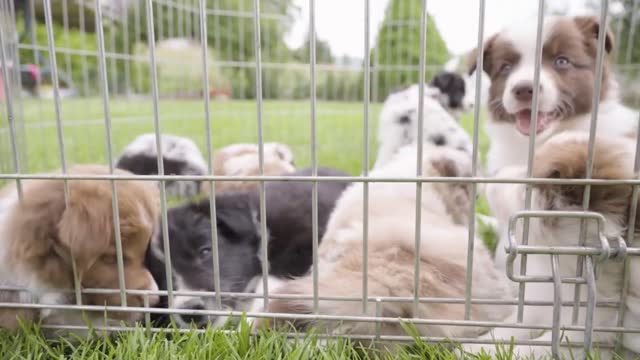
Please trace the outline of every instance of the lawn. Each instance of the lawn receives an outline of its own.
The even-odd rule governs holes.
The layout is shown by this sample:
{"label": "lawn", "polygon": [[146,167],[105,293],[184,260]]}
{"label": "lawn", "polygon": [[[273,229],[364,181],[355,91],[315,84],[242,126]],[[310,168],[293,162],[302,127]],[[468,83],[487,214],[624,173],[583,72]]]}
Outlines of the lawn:
{"label": "lawn", "polygon": [[[3,359],[225,359],[263,359],[274,358],[293,359],[316,358],[337,359],[382,358],[386,356],[375,352],[362,352],[345,340],[334,340],[323,346],[317,346],[318,339],[313,336],[288,342],[282,334],[272,333],[250,338],[246,331],[226,333],[216,330],[208,330],[204,333],[173,334],[171,342],[165,334],[150,333],[143,329],[121,334],[117,339],[71,342],[65,341],[49,342],[42,339],[32,328],[19,332],[16,336],[0,333],[0,354]],[[364,160],[364,105],[360,103],[318,102],[316,116],[317,153],[319,165],[333,167],[355,175],[362,171]],[[106,163],[108,159],[104,110],[104,104],[100,98],[64,100],[60,109],[63,126],[64,151],[68,163]],[[49,171],[61,167],[55,107],[51,101],[26,100],[16,107],[20,143],[23,149],[22,166],[29,172]],[[311,108],[309,102],[265,101],[263,109],[264,141],[278,141],[291,145],[299,168],[311,164]],[[211,102],[211,134],[215,148],[238,142],[258,142],[258,111],[254,101]],[[113,99],[108,106],[111,120],[113,155],[117,156],[122,149],[138,135],[154,130],[154,103],[147,99],[123,100]],[[203,101],[161,99],[159,106],[160,132],[189,137],[197,143],[206,159],[206,132]],[[440,347],[418,341],[415,346],[401,349],[396,358],[453,358],[453,354]],[[377,149],[377,125],[381,104],[370,104],[369,113],[370,166],[374,162]],[[0,119],[0,151],[0,169],[10,169],[11,161],[4,117]],[[464,115],[462,125],[470,131],[473,127],[473,116]],[[486,137],[480,133],[480,149],[483,156],[488,145]],[[481,198],[478,204],[478,212],[487,213],[486,205]],[[488,245],[493,246],[492,237],[487,235]]]}

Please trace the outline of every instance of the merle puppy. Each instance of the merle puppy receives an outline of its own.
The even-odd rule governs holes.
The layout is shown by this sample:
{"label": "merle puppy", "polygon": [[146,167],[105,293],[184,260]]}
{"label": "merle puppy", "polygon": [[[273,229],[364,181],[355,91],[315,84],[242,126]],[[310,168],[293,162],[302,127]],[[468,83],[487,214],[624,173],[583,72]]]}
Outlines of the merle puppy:
{"label": "merle puppy", "polygon": [[[216,194],[216,221],[218,236],[218,249],[220,290],[224,293],[250,293],[254,291],[262,275],[262,265],[260,257],[261,239],[259,220],[259,191]],[[279,181],[266,183],[266,216],[268,236],[269,275],[276,278],[285,278],[302,275],[308,271],[312,262],[312,183],[301,181]],[[168,210],[168,229],[173,289],[183,291],[214,291],[214,278],[212,242],[211,235],[211,204],[207,199],[199,202],[191,202]],[[330,214],[338,198],[349,182],[318,182],[318,239],[322,238]],[[154,235],[147,253],[147,264],[157,282],[160,289],[167,289],[162,231],[157,231]],[[216,310],[215,297],[195,296],[174,296],[174,308],[193,310]],[[178,326],[187,327],[192,324],[201,327],[211,323],[213,327],[224,325],[229,319],[225,316],[214,317],[194,314],[187,315],[172,316]],[[246,311],[251,304],[251,299],[222,295],[222,310]],[[347,176],[343,172],[325,168],[318,168],[318,176]],[[157,326],[168,325],[172,319],[168,316],[158,315],[153,318]],[[311,168],[288,174],[294,176],[311,176]],[[167,297],[161,297],[160,307],[168,307]]]}
{"label": "merle puppy", "polygon": [[[169,175],[206,175],[207,167],[202,155],[194,142],[187,138],[166,134],[160,136],[164,174]],[[120,169],[126,170],[138,175],[155,175],[159,174],[158,165],[158,157],[155,134],[142,134],[129,144],[117,160],[116,167]],[[169,195],[185,197],[196,195],[200,189],[200,181],[165,181],[166,190]]]}

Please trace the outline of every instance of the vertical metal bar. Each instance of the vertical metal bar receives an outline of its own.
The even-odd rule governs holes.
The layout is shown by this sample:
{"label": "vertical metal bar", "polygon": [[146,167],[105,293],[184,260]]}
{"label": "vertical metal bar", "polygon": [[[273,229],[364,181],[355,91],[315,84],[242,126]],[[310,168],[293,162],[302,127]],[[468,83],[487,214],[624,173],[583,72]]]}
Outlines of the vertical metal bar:
{"label": "vertical metal bar", "polygon": [[164,35],[164,17],[162,5],[161,3],[158,3],[156,8],[157,12],[157,20],[158,34],[154,36],[156,36],[158,41],[162,40]]}
{"label": "vertical metal bar", "polygon": [[[6,104],[6,110],[9,127],[11,147],[12,149],[14,171],[19,175],[21,172],[21,166],[19,152],[17,142],[17,135],[15,125],[15,120],[13,93],[8,80],[10,75],[9,72],[9,64],[5,50],[5,36],[0,32],[0,63],[2,71],[2,78],[6,80],[3,81]],[[22,199],[22,181],[16,178],[16,183],[19,199]]]}
{"label": "vertical metal bar", "polygon": [[[118,77],[119,73],[117,67],[118,61],[117,57],[113,56],[110,61],[111,81],[111,88],[113,95],[117,94],[119,90],[118,81]],[[116,39],[115,35],[117,27],[114,23],[114,19],[110,19],[109,23],[110,29],[109,27],[110,43],[110,50],[112,54],[117,54],[116,43]]]}
{"label": "vertical metal bar", "polygon": [[[111,121],[109,105],[109,93],[108,80],[106,70],[105,53],[104,34],[102,18],[102,9],[100,5],[100,0],[96,0],[95,25],[97,37],[99,69],[101,80],[101,92],[103,103],[103,110],[105,118],[106,138],[107,154],[110,174],[114,173],[114,161],[112,145],[112,138]],[[120,229],[117,187],[115,180],[110,180],[112,192],[112,206],[116,249],[118,274],[118,278],[120,293],[121,306],[127,306],[126,290],[126,286],[124,274],[124,264],[122,244]]]}
{"label": "vertical metal bar", "polygon": [[[134,16],[135,20],[134,25],[134,42],[138,42],[141,40],[140,17],[141,19],[140,12],[140,1],[134,1]],[[142,75],[142,68],[141,63],[139,59],[135,59],[136,73],[137,91],[143,92]]]}
{"label": "vertical metal bar", "polygon": [[[592,109],[589,133],[588,152],[586,167],[585,179],[589,179],[592,177],[593,161],[595,150],[594,142],[596,133],[602,81],[605,51],[605,40],[607,27],[606,22],[608,14],[608,0],[602,0],[601,5],[599,34],[598,35],[598,45],[596,63],[596,71],[594,83],[594,90],[592,98]],[[572,313],[572,323],[577,324],[580,308],[581,283],[577,283],[574,288],[574,303]],[[583,195],[583,202],[582,206],[585,211],[589,208],[591,185],[587,184]],[[579,237],[579,245],[583,246],[586,240],[586,232],[587,228],[585,219],[581,219],[581,225]],[[583,274],[584,265],[584,256],[579,256],[577,260],[576,276],[580,278]]]}
{"label": "vertical metal bar", "polygon": [[[256,94],[258,125],[259,159],[259,175],[264,176],[264,149],[263,126],[263,110],[262,87],[262,70],[260,28],[260,0],[253,0],[253,7],[254,33],[254,42],[256,69]],[[264,308],[268,308],[268,301],[269,297],[268,290],[268,250],[266,241],[262,241],[261,244],[263,283],[263,294]],[[260,202],[260,209],[261,235],[262,239],[267,239],[265,185],[264,180],[261,180],[259,192]]]}
{"label": "vertical metal bar", "polygon": [[[400,39],[407,39],[404,33],[405,21],[405,1],[398,1],[398,17],[395,21],[395,25],[397,29],[397,33]],[[397,69],[396,71],[394,87],[401,86],[402,82],[402,69],[404,66],[402,56],[402,47],[397,43],[395,56],[397,63]],[[428,46],[428,39],[427,44]]]}
{"label": "vertical metal bar", "polygon": [[[67,170],[67,164],[65,150],[63,130],[59,89],[57,63],[55,49],[55,44],[53,34],[50,0],[45,0],[44,3],[45,19],[45,23],[47,34],[49,58],[50,63],[54,100],[54,106],[56,118],[56,124],[59,148],[60,159],[63,173],[66,174]],[[68,206],[68,182],[65,180],[64,184],[65,188],[65,202]]]}
{"label": "vertical metal bar", "polygon": [[125,59],[123,59],[124,65],[124,91],[128,96],[131,89],[131,79],[130,66],[132,61],[131,56],[132,55],[129,42],[129,11],[130,5],[125,3],[124,8],[124,12],[123,19],[124,17],[123,26],[123,53],[130,55]]}
{"label": "vertical metal bar", "polygon": [[[639,7],[640,1],[638,0],[634,0],[630,18],[629,33],[627,40],[627,47],[625,57],[625,64],[631,64],[632,50],[634,49],[635,33],[637,29],[635,25],[638,20]],[[601,7],[605,7],[602,4]]]}
{"label": "vertical metal bar", "polygon": [[168,25],[167,36],[169,38],[173,38],[174,36],[174,18],[175,4],[169,4],[168,2],[167,7],[167,21]]}
{"label": "vertical metal bar", "polygon": [[[68,50],[70,47],[69,26],[68,9],[68,5],[67,0],[62,0],[63,22],[64,38],[65,46]],[[65,52],[65,66],[67,75],[71,78],[72,72],[71,60],[71,56],[70,52]]]}
{"label": "vertical metal bar", "polygon": [[[159,111],[159,102],[157,78],[157,71],[155,55],[155,41],[153,8],[153,4],[152,0],[146,0],[147,29],[150,63],[150,74],[153,99],[154,123],[156,142],[158,174],[164,176],[164,168],[162,150]],[[163,178],[160,182],[161,220],[165,261],[165,269],[167,280],[168,301],[170,309],[173,306],[173,296],[172,269],[169,240],[167,214],[166,187],[165,181]]]}
{"label": "vertical metal bar", "polygon": [[[628,247],[635,247],[635,240],[636,220],[638,209],[638,200],[640,193],[640,187],[634,185],[633,188],[629,213],[628,225],[626,238]],[[626,297],[627,299],[630,283],[630,258],[628,255],[624,260],[623,286],[621,290],[621,294],[618,309],[617,327],[622,327],[624,323],[624,319],[626,308]],[[634,173],[637,180],[640,176],[640,117],[639,117],[636,141],[636,149],[634,165]],[[622,344],[623,333],[618,333],[616,336],[617,340],[616,347],[616,354],[621,350]]]}
{"label": "vertical metal bar", "polygon": [[[317,142],[316,105],[317,98],[316,79],[316,38],[315,15],[315,0],[309,0],[309,41],[310,83],[311,147],[311,156],[312,176],[317,177]],[[318,197],[317,180],[312,183],[312,256],[313,296],[313,305],[314,313],[319,312],[318,287],[318,276],[319,272],[318,267]]]}
{"label": "vertical metal bar", "polygon": [[[421,0],[420,38],[419,77],[419,89],[417,149],[417,153],[416,176],[422,177],[423,142],[424,134],[424,96],[425,78],[426,38],[427,4],[427,0]],[[414,287],[414,297],[413,302],[414,316],[418,315],[420,291],[420,260],[421,230],[422,198],[422,182],[416,182],[415,240]]]}
{"label": "vertical metal bar", "polygon": [[[384,97],[388,96],[391,89],[393,88],[390,84],[390,69],[392,64],[390,60],[391,58],[390,54],[391,50],[391,36],[388,35],[392,32],[392,24],[385,24],[383,23],[381,33],[384,33],[386,27],[387,34],[386,41],[384,62],[383,66],[385,67],[384,74],[384,86],[385,94],[381,95]],[[394,19],[393,15],[394,2],[389,2],[386,11],[389,13],[384,16],[390,18],[392,23]]]}
{"label": "vertical metal bar", "polygon": [[587,284],[587,304],[585,324],[584,343],[585,354],[592,354],[593,325],[595,310],[595,306],[597,299],[595,276],[595,268],[593,262],[593,258],[590,256],[586,256],[585,263],[586,272],[585,277]]}
{"label": "vertical metal bar", "polygon": [[[57,66],[51,14],[51,7],[50,0],[45,0],[43,4],[45,15],[45,23],[47,34],[49,56],[50,58],[51,73],[54,97],[54,105],[56,117],[56,125],[59,148],[60,161],[63,174],[67,174],[67,166],[65,150],[63,128],[61,112]],[[71,254],[72,260],[72,269],[74,281],[74,289],[77,304],[81,304],[81,288],[74,257],[74,254]],[[68,179],[63,179],[65,208],[69,207],[69,192]]]}
{"label": "vertical metal bar", "polygon": [[[364,0],[364,15],[365,19],[364,38],[364,92],[363,96],[364,102],[364,125],[363,142],[364,146],[363,163],[363,177],[369,177],[369,117],[370,95],[370,58],[369,54],[370,50],[370,0]],[[364,181],[363,186],[363,271],[362,298],[363,313],[367,313],[368,297],[368,242],[369,204],[369,183]]]}
{"label": "vertical metal bar", "polygon": [[559,359],[560,347],[560,324],[561,318],[562,296],[562,289],[561,276],[559,273],[559,255],[551,255],[551,266],[554,289],[553,295],[554,301],[553,305],[552,326],[552,340],[551,338],[552,355],[554,359]]}
{"label": "vertical metal bar", "polygon": [[[80,41],[82,49],[86,50],[87,46],[86,45],[85,14],[86,7],[84,3],[85,0],[78,0],[79,14]],[[81,64],[83,76],[83,95],[88,97],[89,91],[89,85],[87,55],[83,53],[81,56],[82,61]]]}
{"label": "vertical metal bar", "polygon": [[[200,29],[202,50],[203,76],[205,124],[207,150],[208,170],[209,175],[213,175],[213,147],[211,123],[208,75],[208,57],[207,34],[207,25],[206,0],[199,0]],[[217,308],[221,308],[220,281],[217,224],[217,220],[215,194],[215,181],[209,181],[210,194],[209,192],[211,221],[212,243],[212,248],[214,276],[214,288]]]}
{"label": "vertical metal bar", "polygon": [[[144,315],[145,328],[148,329],[152,328],[151,327],[151,321],[150,314],[147,310]],[[143,304],[145,308],[146,309],[148,309],[150,307],[148,294],[145,293],[143,296]]]}
{"label": "vertical metal bar", "polygon": [[[215,22],[214,27],[214,43],[213,47],[221,57],[222,55],[222,51],[220,51],[221,42],[220,35],[223,30],[221,27],[220,22],[220,16],[222,16],[218,13],[215,13],[214,18]],[[220,6],[220,0],[215,0],[214,8],[215,10],[219,10]],[[228,60],[223,57],[221,59]]]}
{"label": "vertical metal bar", "polygon": [[[245,35],[244,28],[245,18],[241,17],[239,20],[239,60],[244,62],[245,58],[245,54],[243,50],[245,49],[244,42],[244,33]],[[238,3],[240,4],[240,12],[244,12],[244,6],[245,2],[246,1],[242,0]]]}
{"label": "vertical metal bar", "polygon": [[[469,184],[471,201],[469,211],[467,262],[465,290],[465,311],[464,320],[470,320],[472,287],[473,258],[476,235],[475,224],[476,195],[477,187],[476,183]],[[485,7],[485,0],[480,0],[479,5],[479,18],[477,44],[477,63],[475,97],[475,104],[480,104],[481,96],[481,86],[483,62],[483,50]],[[477,173],[478,159],[479,134],[480,112],[480,106],[474,106],[474,113],[473,145],[472,158],[472,177],[476,177]]]}
{"label": "vertical metal bar", "polygon": [[[528,154],[527,167],[527,178],[531,178],[533,170],[533,161],[535,154],[535,142],[538,117],[538,110],[539,106],[538,102],[542,51],[542,34],[544,23],[544,16],[545,0],[538,0],[538,9],[535,56],[534,85],[532,103],[530,133]],[[523,322],[524,303],[526,284],[524,281],[519,284],[518,298],[517,321]],[[529,217],[523,218],[523,231],[522,244],[527,246],[529,233]],[[526,187],[525,200],[525,210],[531,209],[532,186],[528,184]],[[520,275],[526,275],[527,259],[526,254],[522,254],[521,260]]]}
{"label": "vertical metal bar", "polygon": [[623,29],[625,14],[624,10],[623,13],[617,18],[615,32],[615,38],[617,41],[615,45],[614,54],[613,59],[614,57],[616,64],[620,64],[622,63],[620,55],[622,46],[623,44],[621,40],[622,30]]}
{"label": "vertical metal bar", "polygon": [[[376,298],[375,303],[375,315],[377,318],[382,316],[382,301],[380,298]],[[376,341],[379,341],[381,334],[381,322],[376,322],[375,327],[375,333]]]}

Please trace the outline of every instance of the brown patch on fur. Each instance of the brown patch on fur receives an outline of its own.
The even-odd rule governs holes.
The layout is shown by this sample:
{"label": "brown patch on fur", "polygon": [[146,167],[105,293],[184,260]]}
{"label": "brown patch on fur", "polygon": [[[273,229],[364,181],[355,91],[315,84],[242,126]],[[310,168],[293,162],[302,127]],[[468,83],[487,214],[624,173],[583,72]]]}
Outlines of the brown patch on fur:
{"label": "brown patch on fur", "polygon": [[[556,23],[544,45],[542,57],[542,65],[552,77],[562,97],[570,101],[574,110],[566,115],[583,114],[591,112],[596,69],[598,24],[597,19],[590,17],[563,18]],[[603,77],[600,95],[601,99],[605,99],[609,89],[609,70],[606,57],[603,66]],[[557,56],[566,56],[572,65],[564,70],[555,70],[554,61]],[[608,51],[611,45],[610,35],[608,34],[606,44]]]}
{"label": "brown patch on fur", "polygon": [[[439,193],[441,198],[445,205],[447,212],[451,217],[455,224],[468,225],[469,215],[468,217],[470,203],[469,184],[445,183],[435,183],[431,186]],[[433,176],[446,177],[462,177],[471,176],[471,172],[466,170],[461,170],[454,160],[447,158],[442,158],[431,162],[431,165],[437,173]]]}
{"label": "brown patch on fur", "polygon": [[[558,151],[558,144],[551,144],[543,146],[536,154],[533,172],[534,177],[541,178],[574,179],[584,179],[586,175],[586,167],[588,156],[588,146],[587,141],[576,141],[562,142],[562,149]],[[632,169],[626,168],[624,160],[629,154],[622,150],[617,142],[612,139],[596,138],[593,161],[592,178],[597,179],[609,180],[632,179],[634,175]],[[627,185],[592,185],[590,192],[589,210],[609,215],[624,223],[627,218],[632,191],[632,187]],[[535,187],[541,190],[549,201],[549,210],[553,210],[554,202],[561,201],[570,206],[582,206],[585,185],[536,185]]]}
{"label": "brown patch on fur", "polygon": [[[119,288],[116,257],[116,250],[113,220],[111,185],[109,181],[89,180],[69,180],[68,206],[65,205],[63,180],[32,180],[24,194],[23,199],[15,208],[9,219],[7,235],[14,241],[9,243],[12,265],[26,267],[42,283],[53,289],[73,289],[73,277],[71,255],[75,258],[82,288]],[[127,289],[152,289],[152,278],[144,265],[144,258],[153,229],[154,221],[158,217],[159,201],[156,187],[152,182],[134,181],[117,181],[119,219],[124,263],[124,276]],[[83,304],[120,306],[120,294],[84,294]],[[107,167],[87,165],[69,168],[70,174],[108,174]],[[143,296],[128,295],[127,300],[128,306],[143,306]],[[138,314],[112,313],[112,317],[126,320]],[[130,174],[118,169],[117,174]]]}
{"label": "brown patch on fur", "polygon": [[[483,52],[483,71],[491,78],[491,82],[489,90],[489,110],[492,115],[492,119],[500,121],[514,121],[514,116],[507,113],[500,100],[505,89],[508,75],[501,71],[501,68],[504,63],[511,63],[515,68],[520,60],[521,56],[512,43],[496,34],[487,40],[484,45]],[[477,60],[473,59],[470,64],[469,73],[472,73],[477,68]],[[473,53],[477,53],[476,49]]]}

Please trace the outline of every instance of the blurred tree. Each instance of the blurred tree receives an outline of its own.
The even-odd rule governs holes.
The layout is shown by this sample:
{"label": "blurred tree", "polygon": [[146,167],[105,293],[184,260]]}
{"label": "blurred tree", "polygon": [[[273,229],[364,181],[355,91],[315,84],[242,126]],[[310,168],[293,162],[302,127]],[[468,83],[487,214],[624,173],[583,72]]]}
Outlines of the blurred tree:
{"label": "blurred tree", "polygon": [[[320,39],[316,36],[316,64],[332,64],[336,61],[332,53],[328,42]],[[309,34],[307,34],[305,38],[306,39],[303,45],[294,51],[293,56],[297,61],[305,63],[309,63],[310,49]]]}
{"label": "blurred tree", "polygon": [[[388,67],[373,74],[372,87],[372,95],[374,100],[383,100],[392,89],[419,81],[419,76],[420,40],[421,0],[391,0],[388,5],[384,19],[374,47],[371,53],[371,64],[377,66]],[[426,77],[427,81],[435,72],[433,67],[442,66],[449,58],[449,52],[442,38],[432,17],[428,15],[427,22],[426,62],[427,68]]]}

